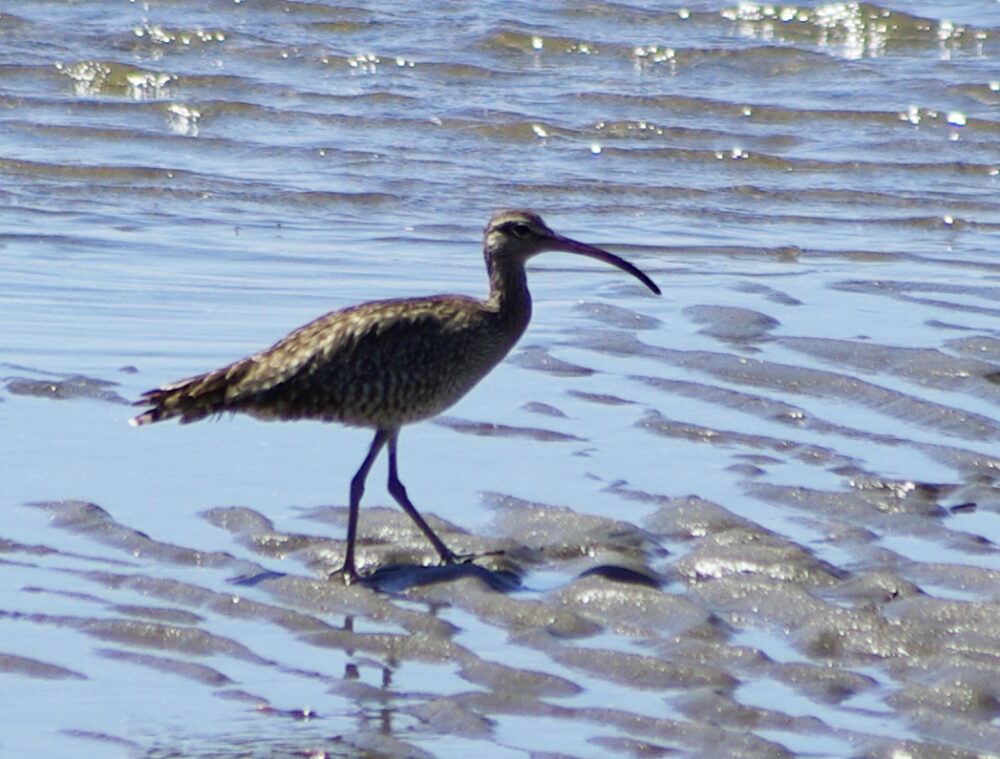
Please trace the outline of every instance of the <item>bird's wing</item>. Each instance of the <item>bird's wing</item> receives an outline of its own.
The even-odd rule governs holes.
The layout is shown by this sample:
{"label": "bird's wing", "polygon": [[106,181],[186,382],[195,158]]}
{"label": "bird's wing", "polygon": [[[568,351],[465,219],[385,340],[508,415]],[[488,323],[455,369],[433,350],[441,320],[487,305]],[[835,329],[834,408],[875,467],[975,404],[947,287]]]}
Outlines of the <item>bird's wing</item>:
{"label": "bird's wing", "polygon": [[458,296],[436,296],[432,297],[371,302],[329,313],[293,331],[269,348],[218,372],[230,371],[220,380],[233,382],[232,390],[237,393],[266,391],[295,378],[318,371],[329,372],[361,364],[370,365],[393,359],[396,353],[419,340],[423,331],[431,331],[432,325],[439,328],[450,320],[460,319],[463,312],[463,301],[478,302]]}

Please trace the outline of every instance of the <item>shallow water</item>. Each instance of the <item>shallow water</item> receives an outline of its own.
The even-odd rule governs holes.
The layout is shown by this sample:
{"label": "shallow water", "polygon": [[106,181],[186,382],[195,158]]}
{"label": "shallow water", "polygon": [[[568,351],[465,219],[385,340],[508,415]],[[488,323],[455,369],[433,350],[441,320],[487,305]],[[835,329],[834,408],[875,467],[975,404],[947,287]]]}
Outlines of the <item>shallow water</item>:
{"label": "shallow water", "polygon": [[[58,756],[767,756],[997,756],[1000,694],[999,490],[1000,134],[996,3],[782,6],[714,4],[409,4],[117,2],[19,3],[0,14],[0,428],[0,562],[0,754]],[[440,420],[406,429],[400,441],[401,474],[415,502],[457,551],[506,551],[456,573],[390,575],[381,590],[326,581],[341,555],[348,481],[363,457],[370,433],[314,423],[264,424],[246,418],[131,430],[127,402],[151,387],[241,358],[323,312],[369,298],[484,290],[479,231],[492,211],[535,207],[556,230],[627,256],[665,289],[657,299],[618,271],[552,254],[532,263],[533,323],[512,357]],[[365,567],[432,562],[434,554],[383,492],[384,464],[375,465],[361,518]],[[517,576],[521,588],[504,592],[489,582]]]}

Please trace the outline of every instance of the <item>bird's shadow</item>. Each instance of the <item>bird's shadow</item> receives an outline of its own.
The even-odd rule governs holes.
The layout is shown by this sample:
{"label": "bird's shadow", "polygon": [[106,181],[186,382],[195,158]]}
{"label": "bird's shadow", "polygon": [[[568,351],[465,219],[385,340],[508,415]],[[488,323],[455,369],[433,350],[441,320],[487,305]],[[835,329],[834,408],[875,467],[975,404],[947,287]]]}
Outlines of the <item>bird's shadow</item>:
{"label": "bird's shadow", "polygon": [[410,588],[454,581],[462,578],[471,577],[478,579],[494,590],[501,592],[511,592],[521,588],[521,580],[517,574],[508,570],[491,570],[470,561],[430,566],[398,563],[382,566],[369,574],[363,575],[357,581],[362,585],[381,592],[399,593]]}
{"label": "bird's shadow", "polygon": [[[356,583],[377,592],[396,594],[412,588],[446,583],[470,577],[478,579],[490,589],[504,594],[525,589],[521,573],[507,569],[489,569],[470,560],[431,566],[418,564],[398,563],[387,564],[357,578]],[[656,589],[663,587],[664,579],[653,572],[641,571],[625,566],[604,563],[593,566],[574,575],[576,579],[597,576],[624,585],[643,586]],[[269,579],[285,576],[284,572],[262,571],[255,574],[232,578],[233,584],[252,586]],[[338,571],[328,577],[333,582],[343,581]]]}

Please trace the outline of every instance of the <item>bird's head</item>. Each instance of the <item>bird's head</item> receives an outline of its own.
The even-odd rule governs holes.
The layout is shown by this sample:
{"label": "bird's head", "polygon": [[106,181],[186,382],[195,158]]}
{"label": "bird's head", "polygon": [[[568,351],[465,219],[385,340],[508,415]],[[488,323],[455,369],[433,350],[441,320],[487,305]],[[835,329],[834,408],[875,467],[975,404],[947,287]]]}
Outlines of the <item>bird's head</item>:
{"label": "bird's head", "polygon": [[561,235],[550,229],[536,213],[525,210],[505,210],[494,215],[484,230],[484,250],[488,269],[492,272],[494,266],[522,266],[531,257],[544,251],[561,251],[585,256],[606,262],[636,277],[654,293],[660,294],[660,290],[647,275],[630,263],[604,250]]}

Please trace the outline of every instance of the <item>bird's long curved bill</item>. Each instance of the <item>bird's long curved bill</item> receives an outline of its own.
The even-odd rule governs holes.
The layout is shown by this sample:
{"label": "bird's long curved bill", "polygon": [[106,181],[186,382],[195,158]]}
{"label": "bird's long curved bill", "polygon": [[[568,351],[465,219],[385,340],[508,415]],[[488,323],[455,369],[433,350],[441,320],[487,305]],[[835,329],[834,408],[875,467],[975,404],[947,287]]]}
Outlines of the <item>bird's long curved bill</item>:
{"label": "bird's long curved bill", "polygon": [[630,274],[640,281],[655,294],[661,294],[660,288],[641,270],[629,262],[607,251],[554,233],[549,249],[578,254],[605,262]]}

